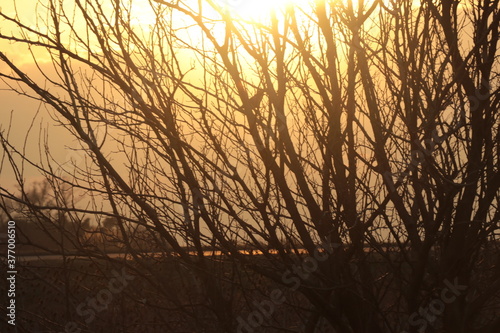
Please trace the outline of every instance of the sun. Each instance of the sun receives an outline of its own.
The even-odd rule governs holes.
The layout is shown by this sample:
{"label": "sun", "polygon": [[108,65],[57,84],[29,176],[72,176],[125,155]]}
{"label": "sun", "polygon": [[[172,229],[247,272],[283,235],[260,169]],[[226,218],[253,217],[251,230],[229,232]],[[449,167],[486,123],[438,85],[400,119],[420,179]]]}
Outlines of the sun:
{"label": "sun", "polygon": [[267,18],[271,12],[275,11],[279,12],[287,7],[299,2],[299,0],[214,0],[214,3],[223,10],[228,11],[231,15],[245,20],[256,21]]}

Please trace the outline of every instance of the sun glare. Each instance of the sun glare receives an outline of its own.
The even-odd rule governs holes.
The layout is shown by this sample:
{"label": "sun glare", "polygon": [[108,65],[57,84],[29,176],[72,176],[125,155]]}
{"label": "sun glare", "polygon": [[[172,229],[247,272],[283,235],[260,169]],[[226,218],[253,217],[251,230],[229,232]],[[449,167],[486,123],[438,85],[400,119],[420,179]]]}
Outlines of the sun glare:
{"label": "sun glare", "polygon": [[300,0],[216,0],[213,2],[224,10],[229,11],[232,15],[240,18],[244,20],[257,21],[267,18],[273,10],[278,12],[284,10],[288,6],[298,3]]}

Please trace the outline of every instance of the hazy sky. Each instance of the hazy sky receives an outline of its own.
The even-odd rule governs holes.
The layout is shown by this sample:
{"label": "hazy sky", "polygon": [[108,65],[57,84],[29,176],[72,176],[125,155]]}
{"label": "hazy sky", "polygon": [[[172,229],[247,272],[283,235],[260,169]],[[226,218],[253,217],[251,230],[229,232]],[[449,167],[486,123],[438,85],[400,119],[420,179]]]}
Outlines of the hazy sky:
{"label": "hazy sky", "polygon": [[[22,149],[29,158],[38,161],[40,156],[39,152],[47,138],[51,152],[55,158],[62,162],[72,157],[76,153],[66,148],[76,143],[63,128],[55,125],[55,121],[51,118],[50,113],[42,103],[12,91],[5,82],[0,81],[0,130],[6,132],[11,123],[9,138],[16,149]],[[1,12],[11,17],[17,15],[22,23],[40,31],[46,30],[45,18],[46,12],[40,5],[35,5],[38,1],[28,0],[9,0],[2,1]],[[24,72],[33,77],[39,84],[45,81],[38,68],[34,65],[33,56],[25,45],[0,40],[0,48],[12,62],[21,67]],[[269,8],[273,5],[296,0],[288,0],[266,1],[262,0],[252,1],[252,7],[247,0],[227,1],[236,8],[238,13],[250,17],[262,14],[264,8]],[[137,17],[133,18],[131,23],[144,26],[154,23],[154,15],[147,9],[147,5],[141,6],[141,0],[133,1],[138,4]],[[45,50],[33,49],[38,63],[42,70],[51,74],[55,73],[50,59]],[[4,186],[10,187],[15,183],[14,174],[8,164],[4,162],[0,174],[0,183]],[[0,30],[4,35],[16,34],[14,25],[4,20],[0,20]],[[37,177],[40,173],[26,165],[25,177]],[[0,65],[0,71],[5,71],[7,67],[2,61]]]}
{"label": "hazy sky", "polygon": [[[68,143],[70,140],[69,136],[60,128],[55,127],[54,123],[48,114],[46,108],[40,102],[18,94],[16,92],[10,91],[4,82],[0,82],[0,99],[2,102],[0,105],[0,128],[5,136],[10,124],[10,130],[9,137],[12,144],[19,150],[25,150],[27,156],[38,159],[40,145],[44,144],[40,136],[47,136],[49,140],[49,144],[53,153],[57,156],[64,156],[64,143]],[[14,175],[9,165],[4,161],[0,176],[0,183],[4,186],[10,186],[14,180]],[[32,168],[27,167],[25,176],[30,177],[38,175]],[[21,67],[27,73],[34,73],[32,65],[27,64]]]}

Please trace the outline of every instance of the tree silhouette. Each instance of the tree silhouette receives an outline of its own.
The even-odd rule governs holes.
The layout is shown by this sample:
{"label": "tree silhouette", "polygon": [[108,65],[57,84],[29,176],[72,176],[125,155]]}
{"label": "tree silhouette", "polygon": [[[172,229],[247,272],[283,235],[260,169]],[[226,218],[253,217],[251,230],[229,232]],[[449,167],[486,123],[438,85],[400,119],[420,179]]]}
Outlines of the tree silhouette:
{"label": "tree silhouette", "polygon": [[[34,28],[16,17],[0,13],[3,19],[18,28],[11,34],[0,32],[0,39],[18,42],[51,56],[52,72],[40,63],[38,67],[48,84],[37,80],[0,51],[0,59],[6,67],[0,74],[13,91],[44,102],[53,118],[78,140],[81,164],[59,165],[49,158],[41,165],[12,146],[5,131],[1,133],[4,161],[19,173],[18,158],[37,164],[57,194],[62,184],[83,190],[91,205],[83,209],[69,203],[50,208],[70,216],[83,213],[116,223],[117,240],[133,260],[121,263],[134,271],[147,301],[137,294],[131,296],[151,318],[142,320],[154,331],[269,331],[344,332],[496,332],[500,326],[498,246],[500,179],[499,166],[499,1],[461,2],[447,1],[313,1],[272,11],[260,20],[246,20],[241,13],[214,1],[116,1],[108,6],[94,0],[73,0],[69,8],[60,1],[50,0],[43,9],[45,29]],[[83,255],[115,262],[106,252],[78,247]],[[35,214],[47,208],[19,197]],[[142,17],[155,17],[151,25],[136,25]],[[13,198],[4,188],[0,196]],[[136,325],[121,327],[132,332]]]}

